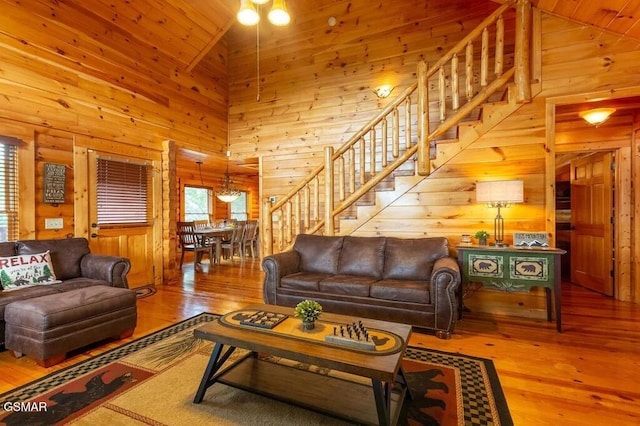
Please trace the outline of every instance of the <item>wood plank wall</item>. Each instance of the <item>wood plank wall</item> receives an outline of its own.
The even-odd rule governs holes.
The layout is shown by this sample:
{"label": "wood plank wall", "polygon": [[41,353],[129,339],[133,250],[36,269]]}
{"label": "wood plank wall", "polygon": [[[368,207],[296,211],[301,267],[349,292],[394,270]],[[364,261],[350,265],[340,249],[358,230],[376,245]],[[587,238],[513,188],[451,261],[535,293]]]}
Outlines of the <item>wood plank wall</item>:
{"label": "wood plank wall", "polygon": [[[249,40],[245,48],[234,47],[230,52],[230,137],[233,151],[240,157],[262,156],[263,197],[283,194],[322,161],[322,146],[328,145],[340,146],[368,118],[385,106],[385,101],[375,99],[370,90],[390,74],[400,90],[413,80],[416,60],[423,57],[430,60],[456,39],[459,31],[467,31],[475,25],[482,2],[475,2],[461,16],[458,1],[449,5],[459,13],[451,20],[447,5],[439,4],[441,14],[434,22],[426,12],[435,2],[409,2],[403,10],[411,12],[412,19],[395,9],[392,1],[382,1],[377,9],[366,8],[371,3],[357,0],[350,3],[349,10],[326,8],[308,11],[285,36],[266,28],[261,43],[261,103],[255,100],[255,50]],[[355,235],[447,236],[453,245],[458,242],[461,234],[487,228],[492,234],[495,212],[475,203],[475,181],[516,178],[525,180],[525,202],[503,211],[508,243],[514,231],[538,231],[547,229],[547,175],[545,157],[547,152],[546,115],[547,100],[552,97],[620,88],[640,86],[640,75],[634,70],[640,56],[636,40],[628,40],[543,13],[538,18],[541,33],[534,36],[542,46],[541,93],[533,100],[443,167],[404,194],[394,203],[356,231]],[[581,149],[598,149],[631,144],[629,120],[612,118],[612,129],[569,131],[570,124],[558,126],[558,144],[574,144]],[[503,312],[527,315],[531,305],[525,296],[518,296],[503,306]],[[395,17],[396,27],[379,26],[381,14]],[[326,25],[327,16],[335,15],[341,26],[332,29]],[[538,300],[533,303],[542,318],[542,305]],[[633,293],[638,293],[637,283],[633,282]]]}
{"label": "wood plank wall", "polygon": [[[35,206],[26,206],[34,211],[34,219],[21,225],[21,238],[60,238],[74,234],[74,187],[73,144],[97,145],[109,152],[145,158],[159,158],[166,140],[174,140],[173,149],[185,148],[205,153],[205,166],[207,156],[223,156],[227,141],[227,39],[220,40],[192,71],[187,72],[179,61],[181,53],[171,51],[171,46],[158,46],[159,50],[134,47],[135,37],[127,37],[113,29],[114,11],[95,6],[90,15],[78,15],[79,4],[29,2],[24,4],[2,1],[0,45],[0,60],[2,71],[0,84],[0,134],[17,137],[34,144],[35,167],[32,175],[24,174],[25,185],[33,184]],[[67,168],[67,202],[56,207],[42,203],[42,169],[45,162],[64,164]],[[63,230],[44,230],[45,217],[62,217],[64,222]],[[147,7],[138,1],[134,7]],[[141,29],[132,23],[131,30]],[[151,20],[146,25],[155,25]]]}

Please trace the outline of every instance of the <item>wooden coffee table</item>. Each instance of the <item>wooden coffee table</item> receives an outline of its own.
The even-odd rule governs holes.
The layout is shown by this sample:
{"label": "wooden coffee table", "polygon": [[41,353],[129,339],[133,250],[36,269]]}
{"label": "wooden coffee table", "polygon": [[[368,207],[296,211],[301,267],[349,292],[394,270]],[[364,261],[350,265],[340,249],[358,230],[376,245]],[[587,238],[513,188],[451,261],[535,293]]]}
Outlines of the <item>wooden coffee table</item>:
{"label": "wooden coffee table", "polygon": [[[293,308],[270,305],[252,305],[239,311],[228,314],[218,320],[196,329],[194,333],[197,337],[216,342],[193,402],[202,403],[206,390],[216,383],[221,383],[359,423],[385,425],[396,424],[407,390],[406,382],[401,363],[411,331],[411,325],[326,313],[322,313],[321,320],[314,330],[307,332],[301,331],[301,321],[293,316]],[[380,336],[388,336],[377,340],[388,341],[382,350],[373,351],[345,345],[324,342],[324,334],[333,333],[333,327],[337,324],[351,324],[360,321],[373,335],[377,329]],[[258,352],[361,376],[371,380],[357,382],[298,369],[261,359]],[[270,329],[239,324],[239,320],[246,312],[263,311],[291,315],[288,319]],[[252,351],[231,365],[220,368],[237,347]],[[223,345],[228,346],[223,354]]]}

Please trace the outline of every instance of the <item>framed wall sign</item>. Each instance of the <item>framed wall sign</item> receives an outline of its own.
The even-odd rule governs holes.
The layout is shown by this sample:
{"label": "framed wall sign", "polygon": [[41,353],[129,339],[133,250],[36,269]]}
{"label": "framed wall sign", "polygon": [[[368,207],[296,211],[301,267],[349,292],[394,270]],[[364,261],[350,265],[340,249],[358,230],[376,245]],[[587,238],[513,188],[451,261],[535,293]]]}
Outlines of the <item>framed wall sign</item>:
{"label": "framed wall sign", "polygon": [[515,232],[513,239],[515,247],[549,247],[548,241],[548,237],[547,233],[543,232],[537,232],[533,233],[527,232]]}
{"label": "framed wall sign", "polygon": [[44,163],[44,178],[43,193],[44,203],[56,204],[65,203],[66,168],[65,165],[50,163]]}

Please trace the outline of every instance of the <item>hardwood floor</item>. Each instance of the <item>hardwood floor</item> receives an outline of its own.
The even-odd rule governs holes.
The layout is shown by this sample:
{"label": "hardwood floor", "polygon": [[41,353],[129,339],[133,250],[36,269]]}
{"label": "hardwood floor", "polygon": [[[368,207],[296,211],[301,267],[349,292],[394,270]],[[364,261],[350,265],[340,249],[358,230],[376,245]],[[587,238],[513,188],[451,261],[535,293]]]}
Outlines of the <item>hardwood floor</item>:
{"label": "hardwood floor", "polygon": [[[640,306],[614,301],[570,284],[563,284],[563,334],[556,333],[555,324],[540,320],[469,313],[458,325],[451,340],[441,340],[429,335],[414,333],[410,341],[413,345],[488,358],[494,361],[515,425],[640,425]],[[139,321],[132,340],[201,312],[224,313],[254,302],[262,302],[262,272],[258,261],[248,260],[242,264],[237,259],[233,265],[224,260],[221,266],[203,262],[203,271],[194,272],[192,264],[185,263],[182,281],[162,286],[155,295],[138,300]],[[0,353],[0,393],[124,343],[120,341],[84,350],[56,366],[47,369],[39,367],[28,357],[16,359],[7,352]]]}

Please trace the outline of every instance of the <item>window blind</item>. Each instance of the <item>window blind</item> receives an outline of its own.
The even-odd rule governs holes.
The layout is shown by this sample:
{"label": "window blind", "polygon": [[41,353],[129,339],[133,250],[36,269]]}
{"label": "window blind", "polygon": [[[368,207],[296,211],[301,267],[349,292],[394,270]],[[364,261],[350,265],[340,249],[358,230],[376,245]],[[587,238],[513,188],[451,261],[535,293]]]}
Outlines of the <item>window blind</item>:
{"label": "window blind", "polygon": [[104,158],[98,158],[97,171],[97,220],[99,225],[112,224],[132,224],[149,222],[149,215],[151,167],[147,165],[120,161]]}
{"label": "window blind", "polygon": [[18,177],[17,154],[17,148],[12,139],[0,136],[0,240],[1,242],[18,240]]}

